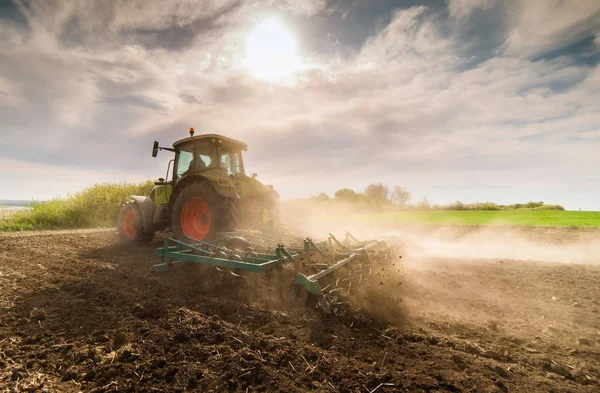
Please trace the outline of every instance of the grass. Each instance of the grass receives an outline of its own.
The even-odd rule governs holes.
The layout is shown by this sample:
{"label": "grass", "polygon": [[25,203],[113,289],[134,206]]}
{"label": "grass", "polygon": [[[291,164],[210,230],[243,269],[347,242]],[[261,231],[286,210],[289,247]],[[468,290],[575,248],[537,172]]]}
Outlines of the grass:
{"label": "grass", "polygon": [[140,184],[125,183],[111,184],[99,184],[62,198],[58,198],[45,202],[34,202],[30,205],[30,209],[15,212],[5,219],[0,220],[0,231],[11,231],[44,229],[106,227],[115,225],[119,209],[126,202],[129,195],[149,195],[154,182],[148,181]]}
{"label": "grass", "polygon": [[480,211],[408,211],[366,214],[362,217],[365,223],[393,225],[408,224],[460,225],[495,225],[518,226],[569,226],[600,227],[600,212],[559,211],[551,210],[510,210],[488,211],[482,210]]}
{"label": "grass", "polygon": [[0,208],[0,221],[5,220],[7,220],[14,216],[20,209]]}

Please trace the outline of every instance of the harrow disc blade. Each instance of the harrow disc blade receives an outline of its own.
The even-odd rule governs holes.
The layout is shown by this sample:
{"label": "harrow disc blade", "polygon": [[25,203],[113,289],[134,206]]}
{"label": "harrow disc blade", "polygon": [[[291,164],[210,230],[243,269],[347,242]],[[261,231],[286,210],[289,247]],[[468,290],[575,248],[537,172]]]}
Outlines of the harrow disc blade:
{"label": "harrow disc blade", "polygon": [[293,306],[298,308],[303,307],[308,303],[309,297],[309,292],[303,287],[293,283],[287,287],[287,294],[288,300]]}

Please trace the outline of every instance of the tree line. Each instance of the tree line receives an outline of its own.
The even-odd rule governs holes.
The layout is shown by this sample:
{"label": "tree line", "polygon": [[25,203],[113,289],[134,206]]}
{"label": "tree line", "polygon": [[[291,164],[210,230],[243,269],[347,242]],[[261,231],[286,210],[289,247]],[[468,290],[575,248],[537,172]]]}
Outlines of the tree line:
{"label": "tree line", "polygon": [[343,188],[335,191],[333,198],[331,198],[325,193],[321,193],[312,198],[318,202],[326,202],[332,200],[349,203],[366,203],[393,204],[402,206],[407,205],[411,198],[411,193],[407,190],[399,186],[395,186],[392,188],[382,183],[375,183],[367,186],[363,193],[357,192],[349,188]]}
{"label": "tree line", "polygon": [[395,206],[400,208],[418,210],[453,210],[457,211],[480,210],[516,210],[520,209],[533,210],[564,210],[564,207],[560,205],[547,205],[542,202],[532,202],[511,204],[505,205],[488,202],[478,203],[465,203],[458,201],[447,205],[437,204],[431,204],[427,198],[425,198],[411,205],[412,196],[411,192],[400,186],[396,185],[392,187],[382,183],[374,183],[368,185],[362,193],[353,190],[349,188],[343,188],[336,191],[332,198],[325,193],[321,193],[311,198],[312,200],[322,203],[332,201],[354,204],[364,204],[380,206],[385,205]]}

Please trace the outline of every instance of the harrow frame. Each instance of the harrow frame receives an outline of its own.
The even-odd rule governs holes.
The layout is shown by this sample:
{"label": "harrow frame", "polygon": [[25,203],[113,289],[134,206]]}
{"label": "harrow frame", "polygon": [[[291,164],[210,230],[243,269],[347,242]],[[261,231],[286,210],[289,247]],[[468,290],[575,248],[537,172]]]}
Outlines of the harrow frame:
{"label": "harrow frame", "polygon": [[[202,264],[233,269],[236,270],[254,272],[264,272],[276,268],[281,268],[281,264],[286,260],[293,260],[294,254],[289,253],[282,245],[278,245],[275,255],[267,254],[260,254],[253,252],[246,252],[244,256],[222,247],[209,243],[186,237],[186,241],[182,241],[167,237],[163,242],[163,247],[157,248],[157,254],[161,259],[161,263],[154,265],[155,272],[162,272],[167,270],[175,264],[185,263]],[[170,260],[164,262],[165,257]],[[210,251],[211,248],[217,251]],[[229,250],[230,254],[226,254]]]}
{"label": "harrow frame", "polygon": [[[318,281],[354,261],[369,259],[368,252],[379,247],[388,248],[399,240],[394,236],[367,242],[360,242],[350,233],[346,231],[345,242],[340,242],[331,232],[326,241],[314,242],[311,238],[299,239],[288,235],[276,237],[272,237],[262,234],[257,234],[250,231],[237,231],[239,232],[218,233],[216,243],[210,243],[186,237],[183,241],[167,237],[163,241],[163,246],[157,249],[157,254],[161,259],[161,263],[154,265],[154,271],[161,272],[168,270],[176,264],[200,264],[231,269],[234,276],[241,272],[263,273],[275,269],[281,270],[285,263],[294,262],[298,258],[316,253],[341,258],[330,264],[313,264],[312,267],[323,267],[314,274],[309,275],[299,272],[294,272],[294,288],[292,292],[296,294],[300,291],[305,291],[306,295],[310,294],[323,297],[323,289]],[[222,245],[229,239],[235,237],[244,237],[251,245],[268,250],[263,253],[257,253],[253,251],[240,251],[228,249]],[[287,248],[282,245],[283,241],[291,245]],[[326,310],[330,307],[322,307]],[[277,246],[268,247],[273,244]]]}

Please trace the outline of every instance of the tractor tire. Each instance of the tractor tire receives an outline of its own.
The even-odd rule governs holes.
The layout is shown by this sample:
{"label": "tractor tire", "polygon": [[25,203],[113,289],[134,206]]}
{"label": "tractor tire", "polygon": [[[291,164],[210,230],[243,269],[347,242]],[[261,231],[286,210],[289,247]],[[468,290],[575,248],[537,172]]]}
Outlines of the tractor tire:
{"label": "tractor tire", "polygon": [[232,230],[231,226],[233,221],[235,210],[230,198],[226,198],[218,195],[210,184],[204,183],[193,183],[186,186],[176,197],[172,210],[171,229],[176,239],[182,239],[186,236],[197,240],[206,241],[214,240],[217,232],[226,232]]}
{"label": "tractor tire", "polygon": [[145,234],[143,231],[144,227],[143,222],[143,217],[139,206],[134,202],[128,202],[120,209],[117,221],[117,227],[120,239],[122,243],[141,243],[149,241],[151,238],[152,234]]}

